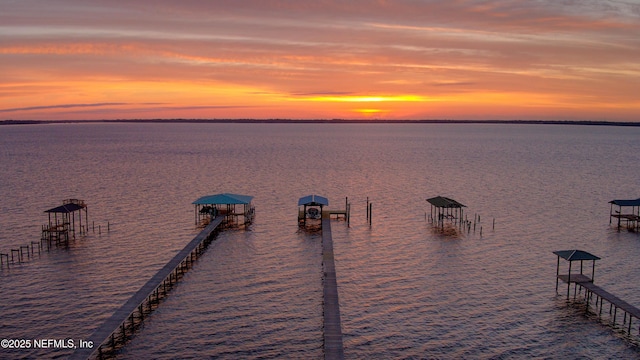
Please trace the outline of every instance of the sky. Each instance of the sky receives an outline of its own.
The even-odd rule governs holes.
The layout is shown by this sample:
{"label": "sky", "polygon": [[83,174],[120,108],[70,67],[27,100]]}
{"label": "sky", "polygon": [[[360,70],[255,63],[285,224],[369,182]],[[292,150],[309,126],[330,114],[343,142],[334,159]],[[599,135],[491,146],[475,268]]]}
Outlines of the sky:
{"label": "sky", "polygon": [[171,0],[139,1],[85,0],[0,0],[0,120],[201,119],[355,119],[420,120],[424,119],[640,121],[640,0],[555,0],[339,1],[319,0],[307,1],[249,0],[245,1]]}

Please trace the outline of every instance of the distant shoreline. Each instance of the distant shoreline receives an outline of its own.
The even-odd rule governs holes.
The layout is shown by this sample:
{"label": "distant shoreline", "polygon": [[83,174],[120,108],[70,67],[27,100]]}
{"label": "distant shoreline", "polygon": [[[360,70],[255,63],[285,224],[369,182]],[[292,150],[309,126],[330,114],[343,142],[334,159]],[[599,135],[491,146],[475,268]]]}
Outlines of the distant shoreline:
{"label": "distant shoreline", "polygon": [[0,125],[23,125],[46,124],[83,123],[250,123],[254,124],[261,123],[288,124],[518,124],[567,125],[611,126],[625,126],[640,127],[640,122],[593,121],[551,120],[367,120],[325,119],[311,119],[307,120],[303,119],[113,119],[111,120],[1,120]]}

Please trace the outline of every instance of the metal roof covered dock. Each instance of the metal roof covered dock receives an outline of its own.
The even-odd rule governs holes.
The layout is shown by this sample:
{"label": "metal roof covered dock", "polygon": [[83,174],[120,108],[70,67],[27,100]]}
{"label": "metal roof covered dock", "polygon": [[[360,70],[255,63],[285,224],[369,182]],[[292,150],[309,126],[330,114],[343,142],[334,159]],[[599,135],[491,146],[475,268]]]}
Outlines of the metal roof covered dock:
{"label": "metal roof covered dock", "polygon": [[[195,206],[195,224],[205,225],[214,218],[219,215],[225,216],[224,225],[237,224],[240,216],[244,217],[244,224],[248,224],[252,221],[254,213],[254,208],[251,203],[253,196],[244,195],[229,193],[223,193],[203,196],[192,202]],[[244,209],[240,212],[236,210],[236,205],[242,205]]]}

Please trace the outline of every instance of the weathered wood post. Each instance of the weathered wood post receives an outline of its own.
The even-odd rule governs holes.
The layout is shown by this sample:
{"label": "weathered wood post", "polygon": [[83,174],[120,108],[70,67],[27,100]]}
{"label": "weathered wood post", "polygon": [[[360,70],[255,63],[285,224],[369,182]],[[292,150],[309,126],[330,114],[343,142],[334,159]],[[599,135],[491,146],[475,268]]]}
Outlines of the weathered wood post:
{"label": "weathered wood post", "polygon": [[567,291],[567,300],[571,299],[570,298],[570,293],[571,275],[571,267],[572,261],[569,261],[569,268],[568,273],[567,286],[568,284]]}
{"label": "weathered wood post", "polygon": [[560,257],[558,254],[557,256],[557,263],[556,280],[556,294],[558,291],[559,279],[558,275],[559,276]]}
{"label": "weathered wood post", "polygon": [[370,214],[369,211],[369,197],[367,197],[366,200],[366,219],[368,222]]}

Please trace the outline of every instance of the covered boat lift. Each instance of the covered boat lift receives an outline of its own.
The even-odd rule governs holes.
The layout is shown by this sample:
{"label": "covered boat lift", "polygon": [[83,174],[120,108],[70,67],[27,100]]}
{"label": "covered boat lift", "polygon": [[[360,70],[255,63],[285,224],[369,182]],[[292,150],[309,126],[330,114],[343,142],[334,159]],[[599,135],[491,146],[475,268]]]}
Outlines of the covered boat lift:
{"label": "covered boat lift", "polygon": [[[610,225],[613,218],[618,218],[617,225],[618,231],[622,225],[623,220],[628,230],[632,230],[638,232],[640,229],[640,198],[633,200],[613,200],[609,202],[611,204],[610,215]],[[618,207],[614,211],[614,205]],[[632,208],[629,213],[628,208]]]}
{"label": "covered boat lift", "polygon": [[[195,205],[195,225],[207,225],[211,220],[217,216],[225,216],[225,224],[231,224],[238,223],[239,217],[243,216],[243,223],[247,224],[252,222],[255,210],[251,203],[253,197],[251,196],[228,193],[220,193],[222,194],[208,195],[199,198],[192,203]],[[237,209],[238,205],[242,205],[242,210]]]}
{"label": "covered boat lift", "polygon": [[308,196],[301,197],[298,202],[299,209],[298,216],[298,221],[300,226],[306,225],[307,218],[314,219],[321,219],[323,215],[323,207],[329,205],[329,202],[327,198],[322,196],[316,195],[306,195]]}
{"label": "covered boat lift", "polygon": [[75,237],[76,226],[75,228],[76,211],[78,214],[80,234],[83,234],[82,215],[83,210],[85,214],[85,227],[88,222],[88,213],[87,206],[83,200],[75,199],[68,199],[63,201],[63,205],[61,205],[45,211],[48,215],[48,224],[42,226],[42,239],[45,240],[58,242],[59,241],[69,241],[69,233],[71,232],[73,237]]}

